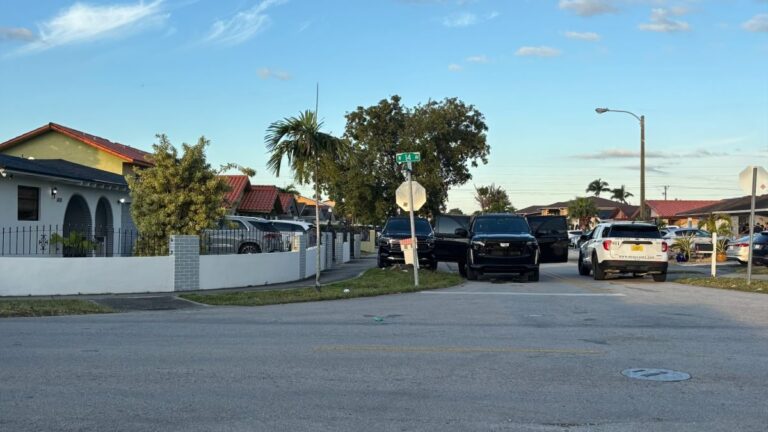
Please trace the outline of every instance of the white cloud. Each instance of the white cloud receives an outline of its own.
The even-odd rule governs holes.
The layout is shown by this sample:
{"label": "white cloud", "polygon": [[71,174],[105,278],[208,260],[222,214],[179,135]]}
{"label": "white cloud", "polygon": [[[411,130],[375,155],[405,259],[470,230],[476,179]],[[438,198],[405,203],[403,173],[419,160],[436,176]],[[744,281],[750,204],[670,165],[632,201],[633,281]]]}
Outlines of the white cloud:
{"label": "white cloud", "polygon": [[586,41],[599,41],[601,38],[599,34],[592,32],[577,32],[569,31],[564,34],[567,38]]}
{"label": "white cloud", "polygon": [[477,55],[475,56],[471,56],[466,58],[465,61],[471,63],[486,63],[490,62],[486,55]]}
{"label": "white cloud", "polygon": [[520,56],[526,56],[549,57],[553,57],[558,56],[562,53],[558,49],[545,46],[533,47],[526,46],[520,48],[516,51],[515,55]]}
{"label": "white cloud", "polygon": [[20,51],[40,51],[58,46],[94,40],[106,37],[115,36],[136,29],[142,25],[161,22],[169,16],[161,13],[161,6],[162,0],[157,0],[150,3],[139,2],[134,4],[117,4],[93,6],[81,3],[76,3],[48,21],[39,25],[39,34],[35,40],[24,47]]}
{"label": "white cloud", "polygon": [[756,15],[742,25],[745,30],[753,32],[768,32],[768,14],[765,13]]}
{"label": "white cloud", "polygon": [[453,63],[448,65],[448,70],[452,72],[458,72],[462,70],[463,70],[463,68],[462,66],[458,64]]}
{"label": "white cloud", "polygon": [[467,27],[476,24],[478,20],[477,16],[474,14],[466,12],[462,12],[445,17],[442,20],[442,24],[447,27]]}
{"label": "white cloud", "polygon": [[35,35],[29,29],[23,28],[14,28],[0,27],[0,41],[32,41],[36,39]]}
{"label": "white cloud", "polygon": [[205,41],[230,45],[234,45],[242,43],[250,39],[266,28],[271,24],[271,17],[265,13],[270,7],[279,5],[284,3],[288,0],[263,0],[250,9],[238,12],[231,18],[224,20],[218,20],[214,22]]}
{"label": "white cloud", "polygon": [[266,67],[265,67],[258,69],[257,73],[259,77],[266,80],[272,78],[284,81],[290,80],[293,77],[285,71],[271,69]]}
{"label": "white cloud", "polygon": [[569,11],[577,15],[587,17],[601,14],[612,13],[616,11],[616,9],[609,0],[559,0],[559,7],[560,9]]}
{"label": "white cloud", "polygon": [[645,31],[662,32],[670,32],[687,31],[691,29],[688,23],[683,21],[670,19],[670,16],[681,15],[682,11],[672,11],[661,8],[652,9],[649,23],[640,24],[638,28]]}

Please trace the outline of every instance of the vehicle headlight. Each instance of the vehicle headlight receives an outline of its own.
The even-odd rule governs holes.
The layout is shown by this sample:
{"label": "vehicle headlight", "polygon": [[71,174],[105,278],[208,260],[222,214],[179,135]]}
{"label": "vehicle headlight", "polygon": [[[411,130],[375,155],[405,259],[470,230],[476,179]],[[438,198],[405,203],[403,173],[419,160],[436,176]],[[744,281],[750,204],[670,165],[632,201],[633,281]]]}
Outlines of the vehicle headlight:
{"label": "vehicle headlight", "polygon": [[756,250],[760,250],[764,248],[765,245],[761,244],[754,244],[753,248]]}
{"label": "vehicle headlight", "polygon": [[538,243],[535,241],[527,241],[525,245],[528,247],[533,248],[538,248]]}
{"label": "vehicle headlight", "polygon": [[483,241],[472,241],[472,245],[473,249],[478,250],[486,245],[485,244]]}
{"label": "vehicle headlight", "polygon": [[385,237],[380,237],[379,240],[379,245],[382,246],[388,246],[389,244],[389,239]]}

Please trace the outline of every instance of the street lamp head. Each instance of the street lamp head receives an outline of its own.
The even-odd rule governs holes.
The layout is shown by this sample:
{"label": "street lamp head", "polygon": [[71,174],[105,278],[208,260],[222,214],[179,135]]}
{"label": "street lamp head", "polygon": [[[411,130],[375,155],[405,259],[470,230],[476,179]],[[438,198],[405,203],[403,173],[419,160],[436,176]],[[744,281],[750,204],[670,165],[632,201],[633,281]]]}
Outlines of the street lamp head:
{"label": "street lamp head", "polygon": [[597,108],[595,109],[596,113],[601,114],[605,113],[609,111],[611,111],[607,108]]}

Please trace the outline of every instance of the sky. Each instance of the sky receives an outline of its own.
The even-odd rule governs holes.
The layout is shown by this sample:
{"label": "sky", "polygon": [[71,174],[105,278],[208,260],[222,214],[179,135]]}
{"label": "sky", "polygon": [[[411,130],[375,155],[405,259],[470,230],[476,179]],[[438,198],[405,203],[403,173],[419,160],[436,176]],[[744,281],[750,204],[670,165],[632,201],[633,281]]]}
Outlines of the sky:
{"label": "sky", "polygon": [[214,166],[232,162],[257,169],[253,183],[284,186],[294,181],[285,169],[277,179],[266,167],[265,133],[270,123],[315,107],[315,88],[319,82],[319,115],[327,132],[343,135],[346,113],[396,94],[409,106],[455,96],[484,113],[488,125],[489,163],[472,169],[473,180],[450,190],[448,207],[475,211],[474,187],[493,183],[504,188],[517,208],[569,200],[585,193],[586,184],[599,177],[634,194],[629,203],[638,204],[640,128],[636,118],[616,111],[598,115],[594,108],[605,107],[646,116],[646,199],[662,199],[665,185],[668,199],[717,199],[742,195],[737,176],[749,164],[768,166],[768,0],[98,0],[0,0],[0,142],[53,122],[149,151],[157,133],[166,133],[174,144],[193,142],[203,135],[212,141],[207,155]]}

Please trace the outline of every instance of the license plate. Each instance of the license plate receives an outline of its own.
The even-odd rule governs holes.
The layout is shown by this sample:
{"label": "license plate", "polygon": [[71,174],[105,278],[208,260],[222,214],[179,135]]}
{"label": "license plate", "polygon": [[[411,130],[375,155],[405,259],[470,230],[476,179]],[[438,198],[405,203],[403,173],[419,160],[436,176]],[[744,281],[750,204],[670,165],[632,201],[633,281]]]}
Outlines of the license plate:
{"label": "license plate", "polygon": [[643,245],[632,245],[631,248],[632,251],[644,251],[644,249]]}

